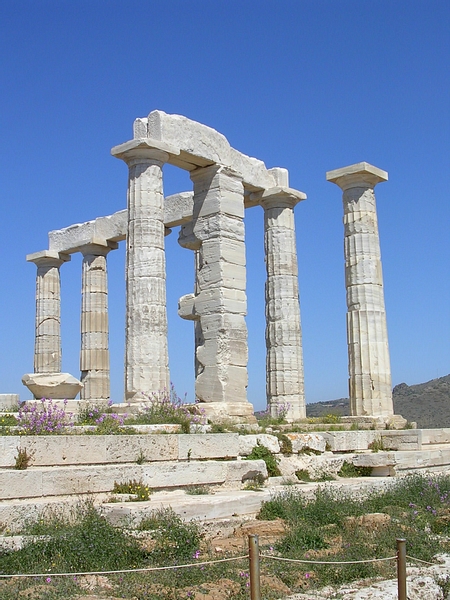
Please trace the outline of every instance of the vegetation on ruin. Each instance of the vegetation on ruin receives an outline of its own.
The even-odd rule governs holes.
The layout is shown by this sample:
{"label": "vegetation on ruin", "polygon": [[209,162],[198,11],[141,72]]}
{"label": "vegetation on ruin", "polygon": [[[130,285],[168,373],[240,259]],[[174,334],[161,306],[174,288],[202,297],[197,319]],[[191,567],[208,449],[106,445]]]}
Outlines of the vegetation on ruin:
{"label": "vegetation on ruin", "polygon": [[113,494],[124,494],[129,495],[128,501],[146,501],[150,499],[151,489],[142,482],[142,480],[130,480],[127,482],[114,482],[113,491],[112,489]]}
{"label": "vegetation on ruin", "polygon": [[280,470],[279,470],[276,458],[270,451],[269,449],[258,441],[257,440],[257,445],[253,447],[251,453],[245,458],[248,460],[262,460],[266,463],[267,470],[269,477],[280,476],[281,474]]}
{"label": "vegetation on ruin", "polygon": [[[36,521],[27,524],[22,532],[31,537],[19,551],[0,550],[0,573],[43,573],[42,577],[31,580],[0,581],[0,597],[4,600],[15,600],[30,593],[35,600],[60,599],[105,592],[105,586],[109,586],[108,594],[117,598],[156,600],[193,598],[210,590],[228,588],[230,600],[248,600],[248,560],[148,573],[132,573],[110,574],[93,581],[89,590],[83,576],[60,578],[52,574],[59,572],[85,572],[189,564],[233,556],[232,552],[222,552],[219,556],[205,540],[199,523],[195,521],[186,523],[170,508],[156,510],[140,523],[138,536],[126,528],[111,526],[89,500],[80,504],[68,515],[56,510],[49,511]],[[450,551],[450,476],[425,477],[418,474],[395,480],[385,491],[373,492],[365,498],[355,498],[340,490],[333,490],[325,486],[318,489],[312,499],[305,498],[292,486],[263,504],[258,518],[266,520],[283,519],[287,531],[274,543],[261,546],[262,553],[296,559],[350,561],[395,556],[396,537],[405,537],[407,541],[407,555],[431,562],[437,553]],[[337,565],[303,564],[276,562],[265,559],[261,561],[263,597],[267,600],[279,599],[281,586],[293,593],[328,585],[337,585],[357,579],[378,576],[395,578],[395,562]],[[247,551],[244,540],[241,548],[234,551],[237,556],[245,555]]]}

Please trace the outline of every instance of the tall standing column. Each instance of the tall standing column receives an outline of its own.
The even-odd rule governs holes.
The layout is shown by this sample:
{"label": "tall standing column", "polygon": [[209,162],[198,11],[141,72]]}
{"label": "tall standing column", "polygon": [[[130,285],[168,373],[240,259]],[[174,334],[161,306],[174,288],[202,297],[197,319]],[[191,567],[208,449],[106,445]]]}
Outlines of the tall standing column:
{"label": "tall standing column", "polygon": [[384,298],[380,249],[374,189],[376,184],[388,179],[388,173],[367,163],[363,162],[326,173],[327,180],[336,184],[343,190],[345,274],[347,297],[347,331],[349,366],[349,389],[351,414],[357,416],[369,415],[374,416],[386,416],[393,415],[393,408],[388,340]]}
{"label": "tall standing column", "polygon": [[166,299],[166,282],[164,237],[165,233],[164,220],[164,205],[162,167],[169,157],[167,152],[151,147],[141,140],[135,140],[112,149],[113,155],[124,160],[129,166],[127,247],[126,266],[126,325],[125,396],[127,401],[138,401],[142,399],[142,393],[146,394],[169,389],[169,378]]}
{"label": "tall standing column", "polygon": [[60,266],[65,262],[70,261],[70,256],[47,250],[27,255],[27,261],[37,265],[36,296],[35,339],[34,362],[34,373],[60,373],[62,360],[61,337],[60,306],[61,299],[60,292]]}
{"label": "tall standing column", "polygon": [[190,172],[194,186],[193,236],[199,242],[196,259],[196,292],[181,299],[179,315],[196,320],[196,394],[208,416],[215,420],[254,421],[253,408],[247,399],[247,365],[248,361],[246,315],[247,307],[244,214],[244,190],[241,178],[234,171],[215,165]]}
{"label": "tall standing column", "polygon": [[294,206],[300,201],[305,199],[306,195],[291,189],[279,187],[263,191],[260,202],[264,210],[265,238],[265,254],[267,277],[265,289],[266,301],[266,342],[267,350],[266,367],[268,407],[273,418],[285,413],[287,420],[297,420],[306,416],[304,390],[303,360],[299,297],[298,274],[294,213]]}
{"label": "tall standing column", "polygon": [[118,247],[118,243],[103,241],[89,244],[80,248],[83,255],[82,272],[81,338],[80,367],[83,386],[80,395],[81,399],[86,401],[109,400],[110,396],[110,369],[109,346],[108,307],[107,269],[106,257],[110,250]]}

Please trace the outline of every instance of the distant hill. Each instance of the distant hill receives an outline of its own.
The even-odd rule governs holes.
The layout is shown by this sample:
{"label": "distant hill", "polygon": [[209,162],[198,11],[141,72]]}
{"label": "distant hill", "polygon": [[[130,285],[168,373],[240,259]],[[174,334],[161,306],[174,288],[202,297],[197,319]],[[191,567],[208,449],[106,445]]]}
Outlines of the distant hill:
{"label": "distant hill", "polygon": [[[398,384],[393,388],[394,414],[400,414],[409,421],[416,421],[419,428],[450,427],[450,374],[424,383],[409,386],[405,383]],[[310,404],[306,405],[307,417],[315,417],[327,414],[334,414],[349,415],[349,401],[347,397],[335,400]]]}

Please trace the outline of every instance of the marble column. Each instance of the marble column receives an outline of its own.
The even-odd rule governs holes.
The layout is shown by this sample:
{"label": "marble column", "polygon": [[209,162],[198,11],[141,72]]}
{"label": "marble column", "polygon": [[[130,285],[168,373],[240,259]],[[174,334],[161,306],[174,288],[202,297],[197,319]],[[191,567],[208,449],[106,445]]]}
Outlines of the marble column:
{"label": "marble column", "polygon": [[108,307],[107,267],[106,257],[110,250],[118,247],[117,243],[104,241],[85,245],[79,249],[83,255],[82,270],[81,338],[80,364],[82,388],[80,395],[81,399],[87,401],[108,401],[110,397],[110,369],[109,346]]}
{"label": "marble column", "polygon": [[197,321],[195,330],[196,344],[196,395],[211,420],[254,421],[253,408],[247,399],[247,364],[248,360],[246,316],[247,309],[244,213],[244,191],[242,180],[238,174],[228,169],[215,165],[197,169],[190,174],[194,185],[194,201],[192,237],[199,242],[196,260],[196,292],[180,299],[179,315]]}
{"label": "marble column", "polygon": [[388,173],[367,163],[363,162],[326,173],[327,180],[333,182],[343,190],[345,274],[347,297],[347,331],[349,366],[349,389],[351,414],[357,416],[393,416],[393,408],[390,364],[379,238],[374,188],[377,183],[387,181]]}
{"label": "marble column", "polygon": [[169,376],[166,303],[166,277],[164,239],[165,234],[162,168],[170,156],[167,152],[148,146],[143,140],[135,140],[112,149],[113,155],[124,160],[129,166],[127,247],[126,264],[126,324],[125,395],[126,401],[135,401],[146,400],[143,395],[169,389]]}
{"label": "marble column", "polygon": [[305,194],[289,188],[278,187],[262,192],[260,203],[264,209],[265,245],[265,254],[267,277],[265,289],[266,311],[266,345],[267,349],[266,372],[268,408],[273,418],[285,413],[287,420],[292,421],[306,417],[304,390],[303,360],[299,297],[298,274],[294,212],[294,206],[300,201],[306,198]]}
{"label": "marble column", "polygon": [[35,339],[34,362],[34,373],[60,373],[62,360],[61,337],[60,306],[61,299],[60,292],[60,266],[65,262],[70,261],[70,256],[46,250],[26,256],[28,261],[37,265],[36,296]]}

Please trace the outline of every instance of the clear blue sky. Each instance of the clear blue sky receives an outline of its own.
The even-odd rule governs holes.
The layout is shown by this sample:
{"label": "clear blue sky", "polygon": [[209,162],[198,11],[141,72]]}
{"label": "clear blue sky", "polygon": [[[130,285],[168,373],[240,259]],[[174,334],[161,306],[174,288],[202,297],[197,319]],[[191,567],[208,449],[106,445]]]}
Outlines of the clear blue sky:
{"label": "clear blue sky", "polygon": [[[389,172],[389,181],[376,187],[393,382],[419,383],[450,372],[450,242],[449,125],[450,3],[446,0],[225,0],[118,1],[114,0],[0,0],[0,131],[1,149],[0,172],[2,291],[0,298],[0,393],[20,393],[23,399],[30,397],[20,377],[33,369],[35,266],[25,262],[25,254],[48,248],[47,232],[126,208],[127,165],[110,156],[110,148],[131,138],[132,121],[155,109],[181,114],[211,126],[224,134],[236,149],[263,160],[268,165],[289,168],[291,186],[305,192],[309,199],[296,207],[296,216],[306,393],[308,403],[347,396],[347,363],[341,190],[326,181],[324,172],[364,160]],[[193,328],[176,314],[178,297],[193,290],[192,254],[178,246],[176,230],[167,240],[169,339],[171,377],[179,393],[193,399]],[[258,409],[265,406],[264,280],[262,208],[255,207],[246,215],[249,313],[249,398]],[[124,328],[124,244],[109,255],[112,385],[114,401],[122,400]],[[81,262],[78,255],[62,268],[63,370],[78,376]],[[165,174],[165,194],[192,189],[187,173],[168,167]]]}

